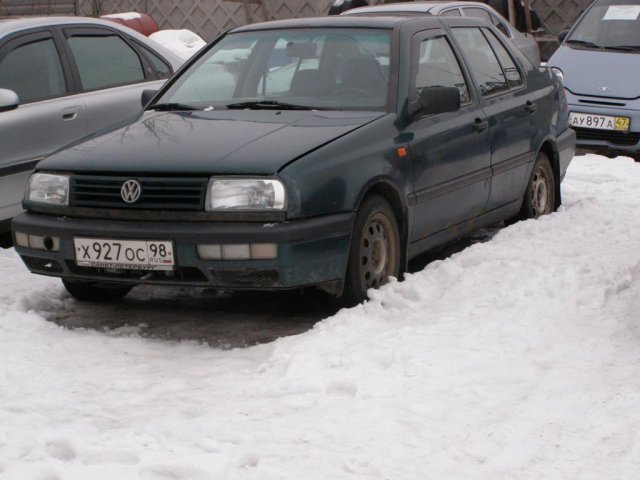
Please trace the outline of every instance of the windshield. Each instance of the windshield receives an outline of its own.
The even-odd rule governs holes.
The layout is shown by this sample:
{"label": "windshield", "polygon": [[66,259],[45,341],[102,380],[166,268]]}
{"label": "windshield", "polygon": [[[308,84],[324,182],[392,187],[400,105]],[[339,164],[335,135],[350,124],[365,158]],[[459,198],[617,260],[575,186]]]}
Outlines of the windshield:
{"label": "windshield", "polygon": [[601,2],[590,9],[567,39],[567,44],[587,48],[608,48],[625,47],[635,50],[640,49],[640,0],[632,1],[610,1]]}
{"label": "windshield", "polygon": [[182,109],[200,109],[247,108],[264,109],[272,108],[346,110],[381,110],[386,108],[389,88],[390,36],[387,30],[339,29],[276,30],[243,32],[226,36],[185,72],[150,108],[177,105]]}

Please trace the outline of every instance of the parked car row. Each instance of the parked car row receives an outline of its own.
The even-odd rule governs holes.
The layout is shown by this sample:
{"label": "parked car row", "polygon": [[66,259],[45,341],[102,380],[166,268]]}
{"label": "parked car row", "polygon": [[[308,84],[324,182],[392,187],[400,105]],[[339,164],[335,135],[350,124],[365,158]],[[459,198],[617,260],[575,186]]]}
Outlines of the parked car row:
{"label": "parked car row", "polygon": [[0,245],[11,245],[10,219],[22,211],[21,204],[27,180],[38,161],[62,147],[98,130],[135,117],[141,111],[140,94],[146,88],[157,88],[184,62],[179,57],[131,29],[107,21],[85,18],[44,18],[0,20]]}
{"label": "parked car row", "polygon": [[462,16],[404,15],[370,16],[345,16],[263,23],[233,29],[204,49],[162,87],[137,120],[102,132],[54,154],[38,164],[25,192],[24,212],[13,221],[16,250],[33,273],[61,277],[68,291],[80,300],[103,300],[120,297],[137,284],[196,285],[227,289],[285,289],[316,286],[352,304],[366,298],[367,292],[402,274],[410,258],[482,226],[517,218],[535,218],[554,211],[561,202],[560,185],[574,152],[575,134],[568,126],[569,112],[560,78],[548,69],[535,66],[492,24]]}

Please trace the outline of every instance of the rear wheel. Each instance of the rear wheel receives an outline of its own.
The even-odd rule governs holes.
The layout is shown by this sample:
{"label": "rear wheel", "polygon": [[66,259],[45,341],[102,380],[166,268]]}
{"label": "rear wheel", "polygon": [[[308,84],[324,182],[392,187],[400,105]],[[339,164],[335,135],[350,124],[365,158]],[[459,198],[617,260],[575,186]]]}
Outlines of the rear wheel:
{"label": "rear wheel", "polygon": [[551,213],[555,210],[555,194],[556,190],[555,179],[550,161],[545,153],[540,152],[536,159],[531,177],[527,186],[520,215],[520,219],[538,218],[543,215]]}
{"label": "rear wheel", "polygon": [[103,283],[95,282],[71,281],[73,280],[61,279],[67,291],[77,300],[91,302],[105,302],[115,300],[123,297],[134,287],[129,285]]}
{"label": "rear wheel", "polygon": [[387,283],[390,276],[398,277],[400,270],[400,241],[397,222],[394,214],[386,199],[373,194],[364,200],[358,212],[354,227],[342,301],[348,305],[353,305],[364,301],[367,297],[367,290],[371,288],[377,288]]}

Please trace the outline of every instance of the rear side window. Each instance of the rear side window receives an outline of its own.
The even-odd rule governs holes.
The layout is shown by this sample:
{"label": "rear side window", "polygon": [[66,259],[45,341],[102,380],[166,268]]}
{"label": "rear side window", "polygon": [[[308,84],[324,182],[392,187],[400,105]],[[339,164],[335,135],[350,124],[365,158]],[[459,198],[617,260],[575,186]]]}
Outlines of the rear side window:
{"label": "rear side window", "polygon": [[464,8],[465,15],[468,16],[482,19],[483,20],[490,24],[492,24],[492,22],[489,14],[486,10],[479,8]]}
{"label": "rear side window", "polygon": [[461,15],[461,14],[458,9],[453,9],[442,12],[440,15],[443,16],[453,16],[460,17]]}
{"label": "rear side window", "polygon": [[433,87],[456,87],[460,90],[461,104],[469,103],[470,99],[467,85],[457,60],[447,40],[443,36],[426,38],[420,44],[420,49],[415,81],[416,89],[416,96],[419,96],[423,89]]}
{"label": "rear side window", "polygon": [[144,53],[151,63],[156,74],[157,78],[167,78],[171,76],[171,67],[161,58],[156,54],[146,47],[136,42],[136,44]]}
{"label": "rear side window", "polygon": [[49,38],[18,46],[0,61],[0,87],[15,91],[23,104],[60,96],[66,94],[66,85],[59,55],[53,40]]}
{"label": "rear side window", "polygon": [[487,29],[483,29],[483,30],[499,60],[503,68],[507,82],[510,88],[514,88],[523,84],[523,79],[513,59],[509,53],[499,40],[496,37],[494,33]]}
{"label": "rear side window", "polygon": [[468,61],[468,64],[480,90],[482,96],[487,97],[510,89],[500,64],[489,43],[479,28],[454,28],[453,33],[463,52]]}
{"label": "rear side window", "polygon": [[144,81],[145,77],[142,64],[136,52],[117,35],[74,35],[67,40],[74,57],[78,70],[83,90],[88,91]]}

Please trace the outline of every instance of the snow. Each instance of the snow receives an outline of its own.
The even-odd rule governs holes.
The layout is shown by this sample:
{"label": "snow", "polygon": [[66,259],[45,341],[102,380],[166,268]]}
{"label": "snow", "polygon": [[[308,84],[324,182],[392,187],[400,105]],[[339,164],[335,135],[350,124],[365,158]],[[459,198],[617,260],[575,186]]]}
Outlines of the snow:
{"label": "snow", "polygon": [[[611,159],[590,155],[574,158],[563,186],[564,205],[556,214],[502,228],[489,241],[475,244],[377,291],[369,302],[326,318],[302,333],[246,348],[221,349],[201,342],[152,338],[143,333],[156,321],[153,313],[143,322],[129,311],[146,304],[151,312],[166,310],[178,320],[189,312],[180,303],[153,308],[155,295],[103,306],[83,306],[66,295],[57,280],[28,274],[13,251],[0,251],[0,457],[0,477],[4,480],[44,479],[202,480],[209,479],[516,479],[637,479],[640,471],[640,311],[640,165],[626,158]],[[80,313],[104,322],[100,328],[77,328],[64,320]],[[202,323],[215,323],[216,311],[206,311]]]}
{"label": "snow", "polygon": [[132,20],[142,18],[141,14],[140,14],[136,12],[126,12],[122,13],[119,13],[104,15],[101,16],[101,18],[115,19],[128,20]]}
{"label": "snow", "polygon": [[149,37],[185,60],[188,59],[199,50],[206,45],[205,41],[195,33],[189,30],[182,29],[180,30],[161,30],[150,35]]}

